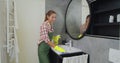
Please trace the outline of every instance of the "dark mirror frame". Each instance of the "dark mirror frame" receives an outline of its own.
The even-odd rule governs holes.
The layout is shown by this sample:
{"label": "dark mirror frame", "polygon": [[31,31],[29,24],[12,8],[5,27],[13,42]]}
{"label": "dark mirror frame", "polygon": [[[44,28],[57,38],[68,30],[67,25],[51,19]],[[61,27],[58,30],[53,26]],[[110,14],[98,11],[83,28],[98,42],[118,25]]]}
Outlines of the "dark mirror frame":
{"label": "dark mirror frame", "polygon": [[[79,40],[85,36],[90,24],[91,20],[91,18],[87,29],[85,32],[84,32],[80,38],[76,38],[72,37],[72,36],[69,32],[67,26],[67,21],[66,20],[67,16],[67,12],[70,5],[73,0],[70,0],[67,6],[65,13],[65,21],[64,19],[65,23],[65,31],[71,38],[75,40]],[[86,0],[88,4],[90,13],[91,16],[90,4],[88,0]]]}

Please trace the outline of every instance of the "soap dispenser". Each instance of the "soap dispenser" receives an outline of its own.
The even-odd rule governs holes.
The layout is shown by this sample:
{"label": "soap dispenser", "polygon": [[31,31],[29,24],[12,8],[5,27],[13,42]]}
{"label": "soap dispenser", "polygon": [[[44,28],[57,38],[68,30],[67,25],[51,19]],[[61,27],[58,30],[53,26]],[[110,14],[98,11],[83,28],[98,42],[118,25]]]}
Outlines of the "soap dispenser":
{"label": "soap dispenser", "polygon": [[113,23],[114,21],[114,17],[115,16],[111,15],[109,17],[109,23]]}

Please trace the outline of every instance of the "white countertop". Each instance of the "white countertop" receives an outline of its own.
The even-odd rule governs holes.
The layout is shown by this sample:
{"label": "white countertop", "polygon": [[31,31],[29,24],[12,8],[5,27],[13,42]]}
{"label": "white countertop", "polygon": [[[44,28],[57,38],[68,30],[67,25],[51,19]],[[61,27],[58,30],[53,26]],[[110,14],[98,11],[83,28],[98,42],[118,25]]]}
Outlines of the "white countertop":
{"label": "white countertop", "polygon": [[57,45],[65,49],[65,51],[67,52],[63,53],[57,51],[52,48],[51,48],[55,53],[59,55],[63,54],[72,53],[78,52],[82,52],[83,51],[79,49],[74,47],[70,47],[65,45]]}

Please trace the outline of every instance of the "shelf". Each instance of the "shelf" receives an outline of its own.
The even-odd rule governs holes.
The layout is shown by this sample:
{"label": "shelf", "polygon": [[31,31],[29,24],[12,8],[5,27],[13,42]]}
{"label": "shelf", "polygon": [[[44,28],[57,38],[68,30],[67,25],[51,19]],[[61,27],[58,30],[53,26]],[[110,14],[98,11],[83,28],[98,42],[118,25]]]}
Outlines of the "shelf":
{"label": "shelf", "polygon": [[10,26],[8,27],[12,27],[12,28],[16,26]]}
{"label": "shelf", "polygon": [[116,37],[106,36],[99,35],[95,35],[91,34],[93,35],[89,34],[86,34],[86,36],[94,37],[99,38],[104,38],[111,39],[120,40],[120,37]]}
{"label": "shelf", "polygon": [[107,9],[96,11],[95,10],[94,14],[104,13],[117,10],[120,10],[120,8],[115,8],[113,9]]}
{"label": "shelf", "polygon": [[92,12],[97,14],[98,13],[103,13],[116,10],[120,10],[120,0],[105,0],[107,1],[103,0],[104,1],[100,0],[98,1],[97,2],[93,4],[93,8],[94,12]]}
{"label": "shelf", "polygon": [[10,32],[9,34],[14,35],[12,34],[15,34]]}
{"label": "shelf", "polygon": [[10,21],[14,22],[14,19],[10,19]]}
{"label": "shelf", "polygon": [[[91,19],[92,23],[91,21],[87,34],[93,35],[97,37],[105,38],[116,39],[120,39],[120,34],[119,36],[120,30],[120,22],[117,22],[117,15],[120,14],[120,0],[96,0],[96,2],[92,3],[90,9],[91,7]],[[110,14],[111,15],[115,16],[114,17],[114,22],[113,23],[109,23]]]}
{"label": "shelf", "polygon": [[13,16],[14,14],[15,13],[11,12],[8,14]]}
{"label": "shelf", "polygon": [[116,26],[120,25],[120,23],[102,23],[98,24],[95,24],[95,26]]}

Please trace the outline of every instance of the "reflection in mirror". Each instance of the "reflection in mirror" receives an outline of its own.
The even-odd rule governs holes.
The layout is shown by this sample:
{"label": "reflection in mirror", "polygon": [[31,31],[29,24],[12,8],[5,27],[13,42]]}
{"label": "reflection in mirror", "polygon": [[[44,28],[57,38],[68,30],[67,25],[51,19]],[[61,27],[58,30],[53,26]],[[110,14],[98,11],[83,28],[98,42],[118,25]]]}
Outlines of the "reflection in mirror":
{"label": "reflection in mirror", "polygon": [[69,4],[68,5],[66,12],[65,18],[66,24],[67,33],[69,34],[71,38],[77,39],[81,39],[79,38],[83,37],[83,35],[87,29],[89,24],[90,18],[89,12],[90,14],[89,9],[89,8],[88,4],[86,0],[71,0]]}
{"label": "reflection in mirror", "polygon": [[80,34],[82,34],[87,30],[89,23],[90,19],[90,15],[87,15],[85,22],[81,25],[80,26]]}

